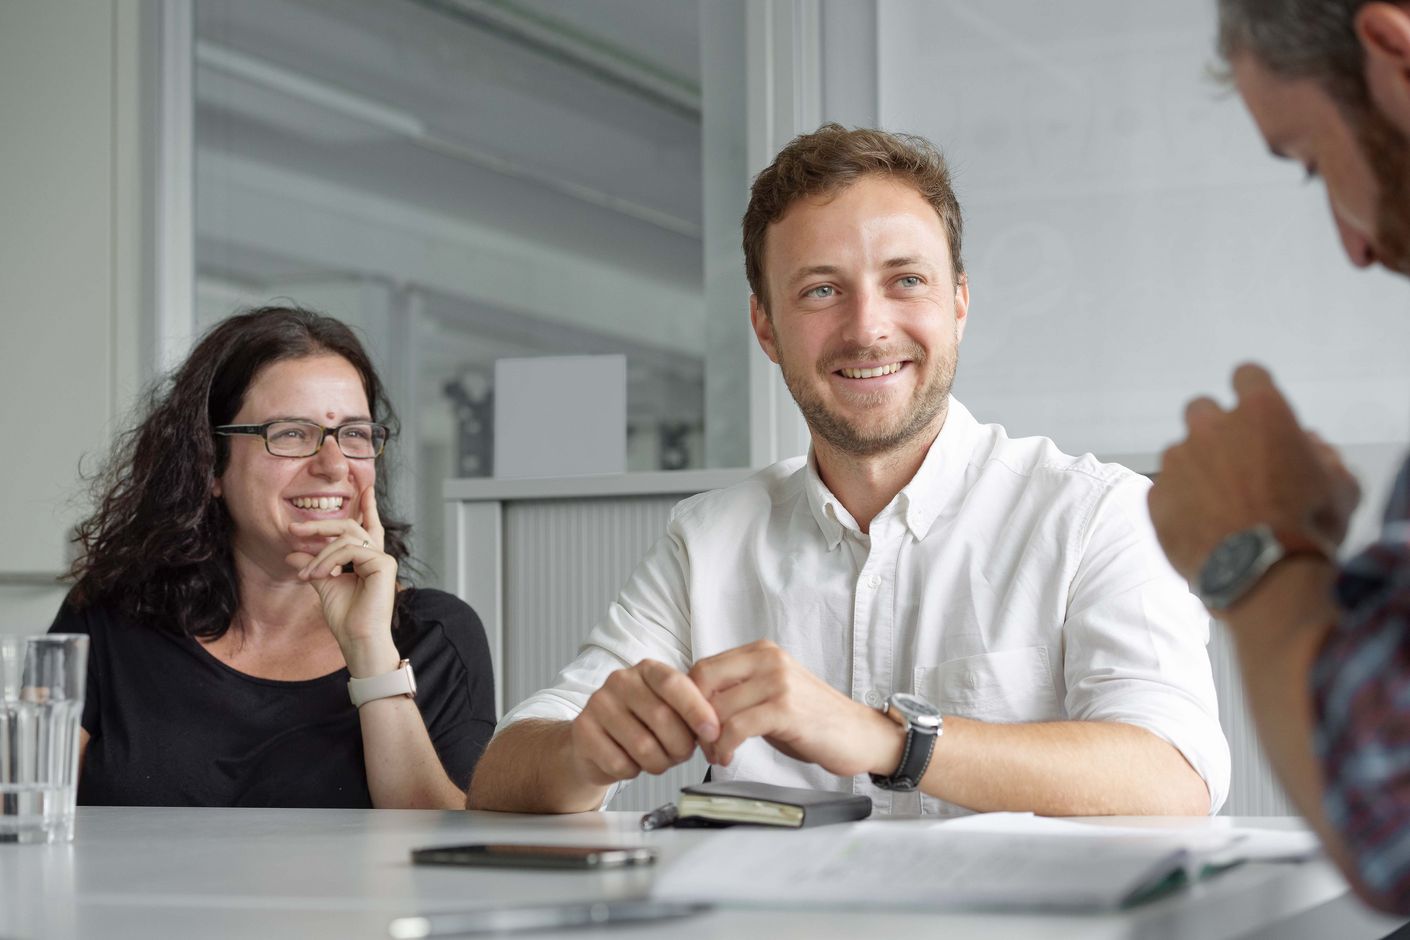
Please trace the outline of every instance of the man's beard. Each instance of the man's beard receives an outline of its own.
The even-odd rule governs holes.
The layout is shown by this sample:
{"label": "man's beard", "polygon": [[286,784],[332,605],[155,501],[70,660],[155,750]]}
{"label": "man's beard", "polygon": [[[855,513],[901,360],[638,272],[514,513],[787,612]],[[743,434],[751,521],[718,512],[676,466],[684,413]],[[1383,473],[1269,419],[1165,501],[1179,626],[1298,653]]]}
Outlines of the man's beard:
{"label": "man's beard", "polygon": [[1405,135],[1368,102],[1351,120],[1358,142],[1375,178],[1377,186],[1376,225],[1374,249],[1378,259],[1386,268],[1410,277],[1410,150]]}
{"label": "man's beard", "polygon": [[[911,441],[944,414],[956,371],[958,336],[949,349],[939,354],[930,378],[916,389],[907,411],[886,425],[878,425],[865,412],[857,423],[829,410],[823,398],[806,381],[806,375],[790,367],[788,358],[780,348],[780,364],[785,382],[812,432],[837,450],[855,456],[872,456],[888,452]],[[907,367],[923,371],[930,357],[920,346],[886,349],[879,347],[858,348],[834,353],[815,368],[824,381],[829,383],[832,372],[843,363],[861,361],[887,362],[909,360]],[[874,403],[880,405],[890,393],[884,391],[876,394]]]}

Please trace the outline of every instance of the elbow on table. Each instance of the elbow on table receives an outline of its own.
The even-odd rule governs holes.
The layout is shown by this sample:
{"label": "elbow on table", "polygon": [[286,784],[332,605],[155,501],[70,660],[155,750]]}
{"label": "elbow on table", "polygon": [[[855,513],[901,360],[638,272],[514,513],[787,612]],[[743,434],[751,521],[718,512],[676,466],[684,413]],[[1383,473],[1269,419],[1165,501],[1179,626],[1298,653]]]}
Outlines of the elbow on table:
{"label": "elbow on table", "polygon": [[1192,772],[1187,775],[1183,773],[1173,778],[1167,774],[1161,779],[1149,781],[1139,794],[1133,794],[1126,800],[1119,801],[1118,805],[1102,809],[1100,814],[1117,815],[1183,816],[1209,816],[1214,812],[1209,789],[1202,778]]}
{"label": "elbow on table", "polygon": [[481,780],[477,772],[468,791],[465,806],[466,810],[543,815],[560,815],[594,811],[602,808],[602,796],[590,798],[579,804],[564,802],[555,795],[541,792],[530,792],[528,788],[514,786],[506,781],[487,783],[477,786],[476,781]]}
{"label": "elbow on table", "polygon": [[1149,770],[1160,782],[1150,788],[1156,805],[1149,812],[1159,815],[1209,816],[1217,812],[1219,808],[1214,799],[1215,789],[1227,790],[1227,776],[1221,780],[1217,769],[1213,771],[1213,785],[1175,745],[1162,740],[1159,745],[1161,760]]}
{"label": "elbow on table", "polygon": [[582,806],[559,805],[554,793],[548,792],[536,782],[537,772],[527,773],[521,761],[502,760],[491,749],[483,756],[472,777],[466,794],[465,809],[470,810],[511,813],[564,814],[600,808],[600,803]]}
{"label": "elbow on table", "polygon": [[1326,849],[1342,872],[1356,896],[1369,907],[1393,915],[1410,916],[1410,865],[1399,866],[1391,876],[1384,875],[1378,870],[1383,859],[1374,852],[1364,851],[1351,855],[1350,850],[1343,846],[1329,843],[1324,839]]}
{"label": "elbow on table", "polygon": [[1170,807],[1161,812],[1175,815],[1210,816],[1217,813],[1226,799],[1230,781],[1230,763],[1227,745],[1221,737],[1222,750],[1211,746],[1206,749],[1198,766],[1188,753],[1172,741],[1164,740],[1169,784],[1165,798]]}
{"label": "elbow on table", "polygon": [[1210,790],[1205,780],[1197,773],[1191,770],[1188,778],[1170,798],[1171,807],[1167,812],[1172,815],[1205,816],[1212,815],[1215,810],[1212,802]]}
{"label": "elbow on table", "polygon": [[1340,871],[1357,897],[1369,907],[1391,914],[1405,916],[1410,915],[1410,842],[1410,795],[1398,781],[1380,777],[1365,779],[1331,775],[1331,779],[1342,784],[1340,790],[1325,784],[1326,789],[1315,795],[1320,805],[1307,798],[1313,809],[1306,817],[1320,836],[1324,850]]}
{"label": "elbow on table", "polygon": [[495,783],[497,775],[492,761],[487,761],[483,756],[472,777],[466,792],[465,809],[486,811],[509,812],[519,810],[518,806],[510,805],[501,795],[513,789]]}
{"label": "elbow on table", "polygon": [[1342,866],[1343,873],[1356,896],[1367,906],[1388,914],[1403,916],[1410,916],[1410,878],[1403,878],[1396,884],[1384,890],[1371,887],[1355,869]]}

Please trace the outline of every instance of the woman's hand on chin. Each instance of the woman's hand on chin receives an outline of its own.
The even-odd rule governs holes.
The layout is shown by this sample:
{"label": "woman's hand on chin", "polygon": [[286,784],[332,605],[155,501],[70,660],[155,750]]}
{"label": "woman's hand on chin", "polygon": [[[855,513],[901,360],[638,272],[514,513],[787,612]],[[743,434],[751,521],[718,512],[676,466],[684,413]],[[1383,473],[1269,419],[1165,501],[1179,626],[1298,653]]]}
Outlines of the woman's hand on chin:
{"label": "woman's hand on chin", "polygon": [[[339,644],[351,673],[358,678],[394,670],[399,657],[391,638],[391,623],[396,590],[397,561],[383,551],[385,533],[377,512],[374,487],[370,485],[360,493],[361,524],[350,518],[291,523],[290,532],[298,538],[322,537],[332,539],[316,556],[303,552],[293,552],[285,558],[319,594],[325,619]],[[347,564],[353,565],[350,573],[342,571]]]}

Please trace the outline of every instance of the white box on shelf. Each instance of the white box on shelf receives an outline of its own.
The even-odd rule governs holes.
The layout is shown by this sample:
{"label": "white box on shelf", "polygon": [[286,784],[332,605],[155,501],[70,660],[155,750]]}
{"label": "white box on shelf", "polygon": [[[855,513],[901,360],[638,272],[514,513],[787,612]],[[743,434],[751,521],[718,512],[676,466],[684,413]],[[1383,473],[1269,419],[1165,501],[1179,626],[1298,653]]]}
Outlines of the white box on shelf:
{"label": "white box on shelf", "polygon": [[503,359],[496,360],[494,388],[494,475],[498,478],[553,477],[625,473],[627,414],[627,366],[624,354]]}

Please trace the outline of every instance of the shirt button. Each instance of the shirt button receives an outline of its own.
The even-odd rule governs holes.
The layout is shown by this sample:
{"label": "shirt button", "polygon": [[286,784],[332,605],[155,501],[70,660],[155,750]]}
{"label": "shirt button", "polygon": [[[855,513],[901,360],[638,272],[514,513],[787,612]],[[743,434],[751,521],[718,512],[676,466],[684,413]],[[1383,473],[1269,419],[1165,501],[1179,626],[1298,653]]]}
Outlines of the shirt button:
{"label": "shirt button", "polygon": [[874,590],[879,587],[881,583],[881,578],[877,575],[873,574],[867,578],[866,585]]}
{"label": "shirt button", "polygon": [[864,700],[867,705],[874,708],[879,708],[882,703],[882,696],[877,690],[871,689],[866,692],[864,696]]}

